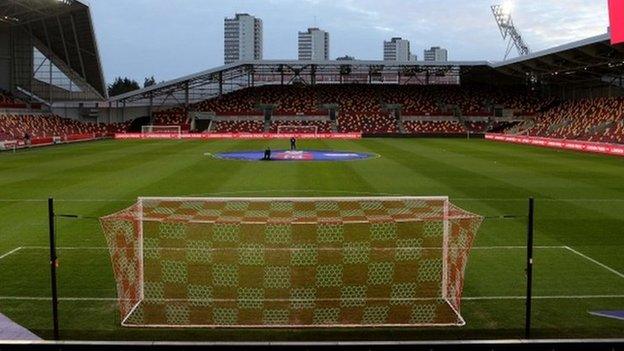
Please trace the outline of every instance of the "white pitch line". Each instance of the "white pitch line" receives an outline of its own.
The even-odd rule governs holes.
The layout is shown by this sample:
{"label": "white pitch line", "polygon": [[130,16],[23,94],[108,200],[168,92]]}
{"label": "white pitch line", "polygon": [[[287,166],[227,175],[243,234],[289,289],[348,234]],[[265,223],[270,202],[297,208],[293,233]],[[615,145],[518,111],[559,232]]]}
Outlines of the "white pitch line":
{"label": "white pitch line", "polygon": [[[476,246],[471,249],[478,250],[504,250],[527,249],[527,246]],[[532,248],[537,249],[566,249],[566,247],[564,246],[535,246]]]}
{"label": "white pitch line", "polygon": [[[589,198],[584,199],[582,198],[575,199],[573,198],[553,199],[547,198],[535,198],[535,201],[544,202],[624,202],[624,199],[611,199]],[[520,201],[524,202],[528,201],[528,198],[455,198],[451,197],[450,200],[453,201],[489,201],[496,202],[515,201],[513,202]]]}
{"label": "white pitch line", "polygon": [[[93,297],[59,297],[58,300],[61,301],[78,301],[76,302],[85,301],[118,301],[117,298]],[[7,301],[51,301],[52,297],[36,297],[4,296],[0,296],[0,301],[4,300]]]}
{"label": "white pitch line", "polygon": [[[543,300],[556,299],[620,299],[620,298],[624,299],[624,295],[553,295],[551,296],[532,296],[533,299]],[[462,297],[461,300],[464,301],[470,301],[493,300],[522,300],[526,299],[526,296],[484,296],[482,297]]]}
{"label": "white pitch line", "polygon": [[622,273],[598,261],[580,252],[568,246],[564,247],[570,251],[578,255],[595,264],[615,274],[621,278],[624,278],[624,273]]}
{"label": "white pitch line", "polygon": [[24,248],[22,247],[18,247],[0,256],[0,260],[5,258],[17,252],[22,249]]}
{"label": "white pitch line", "polygon": [[[79,203],[100,202],[132,202],[137,200],[135,199],[54,199],[55,202],[74,202]],[[49,199],[0,199],[0,202],[6,203],[29,202],[34,203],[43,202],[47,202]]]}
{"label": "white pitch line", "polygon": [[[108,250],[108,247],[56,247],[56,250]],[[22,247],[22,249],[27,250],[49,250],[49,246],[24,246],[26,247]]]}
{"label": "white pitch line", "polygon": [[[527,248],[526,246],[476,246],[471,248],[474,250],[523,250]],[[109,250],[109,247],[92,247],[86,246],[84,247],[57,247],[56,250],[66,250],[70,251],[75,250]],[[565,250],[569,248],[566,246],[534,246],[534,249],[543,249],[547,250],[552,249],[558,249]],[[398,247],[394,248],[383,248],[388,250],[395,249],[442,249],[439,247]],[[26,250],[47,250],[50,248],[46,246],[26,246],[20,248]],[[154,249],[169,250],[193,250],[186,248],[172,248],[162,247]],[[274,249],[273,251],[282,251],[287,249]],[[300,250],[295,248],[290,248],[293,250]],[[332,249],[327,250],[342,250],[341,249]],[[210,249],[203,249],[201,250],[209,251]],[[220,249],[212,249],[214,251],[216,251]],[[224,249],[227,250],[235,250],[233,249]],[[265,250],[272,250],[265,248]]]}
{"label": "white pitch line", "polygon": [[593,312],[589,312],[590,315],[598,316],[599,317],[610,318],[618,320],[624,321],[624,317],[619,317],[611,315],[607,313]]}
{"label": "white pitch line", "polygon": [[[371,196],[403,196],[399,194],[389,193],[362,192],[350,191],[326,191],[320,190],[298,189],[287,190],[281,189],[274,189],[270,190],[242,191],[220,192],[197,194],[201,196],[215,196],[248,194],[269,193],[316,193],[339,194],[359,194]],[[536,198],[536,201],[545,202],[624,202],[624,199],[584,198],[580,198],[576,199],[572,198],[555,199],[543,198]],[[136,201],[136,198],[128,199],[113,199],[91,198],[85,198],[83,199],[55,199],[56,202],[129,202]],[[495,202],[499,201],[503,202],[507,201],[520,202],[526,202],[528,198],[455,198],[451,197],[451,201],[490,201]],[[0,202],[47,202],[47,198],[36,199],[28,198],[0,198]]]}
{"label": "white pitch line", "polygon": [[[538,300],[564,300],[587,299],[624,299],[624,295],[547,295],[543,296],[534,296],[531,298]],[[60,297],[58,301],[79,302],[115,302],[120,299],[113,297]],[[475,301],[498,300],[522,300],[526,299],[526,296],[517,295],[519,296],[486,296],[464,297],[461,298],[462,301]],[[0,296],[0,301],[50,301],[52,297],[39,297],[17,296]],[[166,301],[171,301],[182,302],[187,300],[177,299],[169,299]],[[438,298],[427,298],[425,299],[418,299],[421,300],[435,300]],[[224,301],[235,301],[233,300],[221,300]]]}

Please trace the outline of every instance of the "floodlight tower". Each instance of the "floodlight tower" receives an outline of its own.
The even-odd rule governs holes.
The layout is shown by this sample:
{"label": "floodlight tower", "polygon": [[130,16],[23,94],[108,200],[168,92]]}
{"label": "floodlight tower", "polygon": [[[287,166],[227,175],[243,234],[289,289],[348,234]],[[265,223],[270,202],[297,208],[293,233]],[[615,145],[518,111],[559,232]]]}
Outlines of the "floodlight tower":
{"label": "floodlight tower", "polygon": [[508,2],[503,5],[492,5],[491,8],[499,29],[504,40],[508,40],[508,43],[504,59],[507,59],[513,47],[515,47],[521,57],[529,54],[530,50],[519,31],[515,26],[511,14],[512,10],[512,6],[510,2]]}

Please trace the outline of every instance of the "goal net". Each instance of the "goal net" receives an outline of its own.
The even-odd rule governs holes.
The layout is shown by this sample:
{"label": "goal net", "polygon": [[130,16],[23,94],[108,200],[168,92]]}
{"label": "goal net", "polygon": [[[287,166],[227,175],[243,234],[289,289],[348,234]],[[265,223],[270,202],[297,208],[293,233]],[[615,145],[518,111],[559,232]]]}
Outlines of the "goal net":
{"label": "goal net", "polygon": [[277,133],[280,134],[310,134],[317,135],[318,133],[318,127],[313,125],[305,126],[285,125],[281,125],[277,127]]}
{"label": "goal net", "polygon": [[409,326],[460,326],[465,324],[460,311],[465,269],[474,238],[483,218],[454,206],[444,197],[376,197],[372,198],[141,198],[132,207],[100,219],[110,252],[117,287],[122,325],[130,327],[334,327]]}
{"label": "goal net", "polygon": [[154,125],[144,125],[146,126],[142,126],[142,133],[145,134],[181,134],[181,126],[174,126]]}

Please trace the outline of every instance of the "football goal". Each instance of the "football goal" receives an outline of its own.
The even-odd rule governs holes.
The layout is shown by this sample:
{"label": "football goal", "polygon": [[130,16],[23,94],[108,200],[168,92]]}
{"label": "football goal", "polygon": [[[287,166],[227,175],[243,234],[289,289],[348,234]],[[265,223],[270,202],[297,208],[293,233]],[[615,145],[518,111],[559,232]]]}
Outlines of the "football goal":
{"label": "football goal", "polygon": [[142,126],[142,133],[145,134],[181,134],[181,126],[175,126],[155,125],[146,125]]}
{"label": "football goal", "polygon": [[304,126],[286,125],[280,125],[277,129],[277,133],[280,134],[308,134],[317,135],[318,133],[318,127],[313,125]]}
{"label": "football goal", "polygon": [[229,327],[233,328],[371,327],[461,326],[465,324],[460,308],[465,269],[474,238],[483,218],[454,206],[446,197],[372,197],[368,198],[139,198],[137,203],[130,208],[100,219],[109,249],[117,287],[122,326],[131,327]]}

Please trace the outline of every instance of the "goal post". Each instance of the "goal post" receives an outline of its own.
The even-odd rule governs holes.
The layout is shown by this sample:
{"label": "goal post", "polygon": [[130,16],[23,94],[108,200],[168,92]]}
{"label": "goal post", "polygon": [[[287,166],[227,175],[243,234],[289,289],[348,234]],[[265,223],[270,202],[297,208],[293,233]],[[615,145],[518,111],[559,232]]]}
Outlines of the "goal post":
{"label": "goal post", "polygon": [[134,206],[100,219],[109,249],[117,287],[122,326],[131,327],[254,328],[359,327],[390,327],[461,326],[465,324],[460,308],[466,265],[474,238],[483,218],[454,206],[446,197],[356,197],[352,198],[140,198]]}
{"label": "goal post", "polygon": [[277,133],[280,134],[308,134],[317,135],[318,133],[318,127],[313,125],[302,126],[292,125],[281,125],[277,127]]}
{"label": "goal post", "polygon": [[142,134],[174,134],[178,135],[181,134],[181,126],[159,125],[146,125],[142,126]]}

